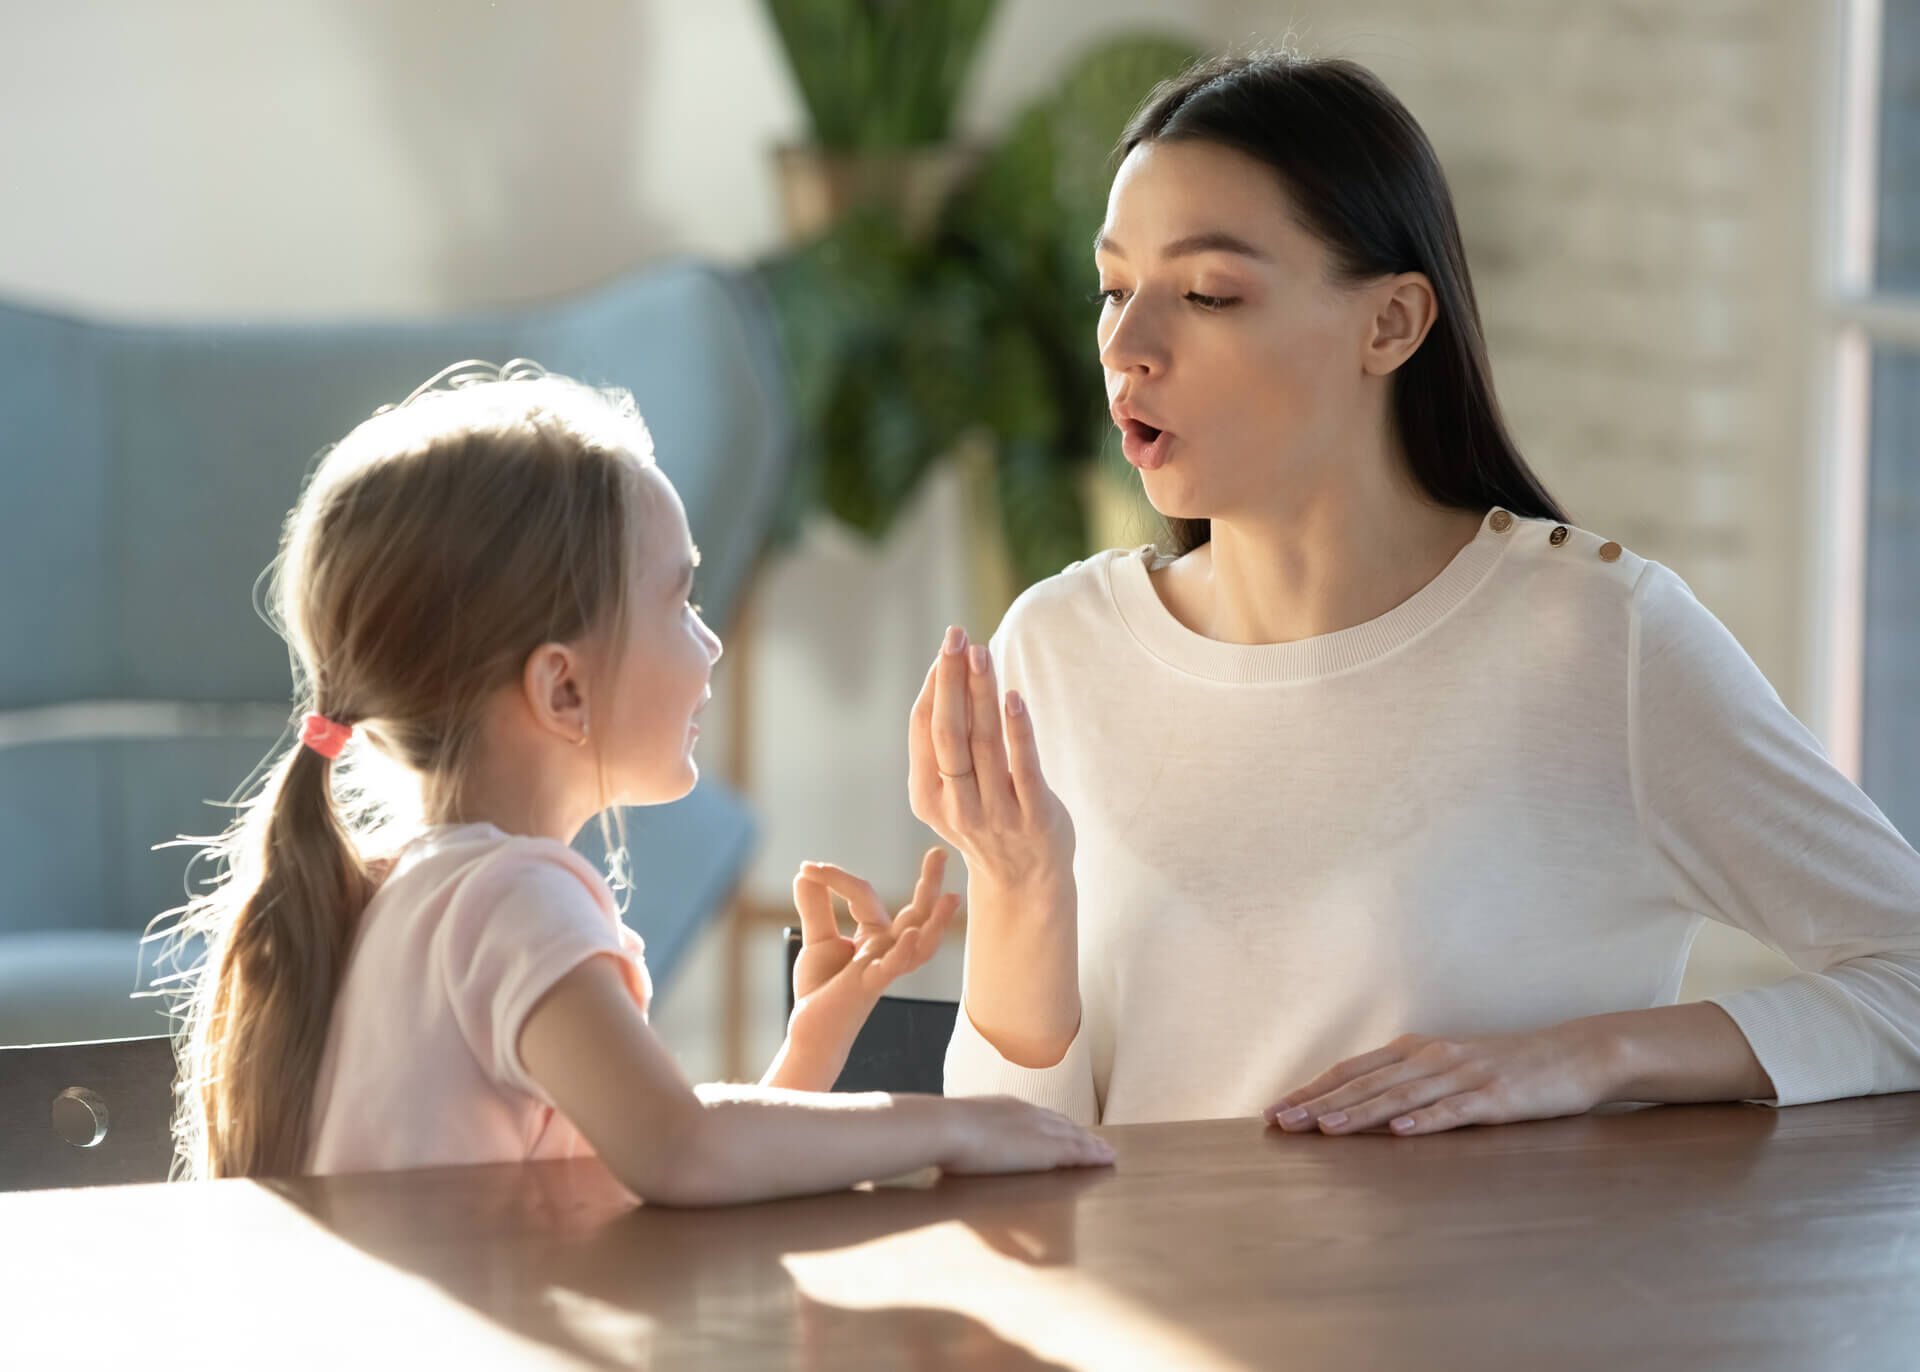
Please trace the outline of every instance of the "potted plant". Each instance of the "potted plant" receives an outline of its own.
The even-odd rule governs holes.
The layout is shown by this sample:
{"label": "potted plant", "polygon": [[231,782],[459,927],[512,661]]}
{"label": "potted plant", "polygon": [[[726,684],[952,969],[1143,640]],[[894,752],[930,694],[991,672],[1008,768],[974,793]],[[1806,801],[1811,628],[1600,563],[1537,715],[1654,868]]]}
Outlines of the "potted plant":
{"label": "potted plant", "polygon": [[1104,215],[1112,149],[1129,116],[1156,82],[1174,75],[1200,54],[1182,39],[1135,35],[1108,40],[1076,61],[1052,94],[1020,112],[999,142],[974,157],[924,219],[902,213],[899,199],[857,194],[820,231],[762,266],[784,343],[806,447],[789,517],[819,506],[870,537],[883,536],[929,469],[959,448],[980,454],[971,476],[1008,564],[985,596],[1001,610],[1019,589],[1089,552],[1088,506],[1125,509],[1132,498],[1100,484],[1100,454],[1113,451],[1099,371],[1094,361],[1091,241]]}
{"label": "potted plant", "polygon": [[953,112],[998,0],[765,0],[811,122],[812,142],[776,148],[775,155],[784,217],[791,237],[800,242],[828,230],[855,206],[878,206],[893,214],[910,233],[926,232],[969,159],[969,150],[950,141]]}

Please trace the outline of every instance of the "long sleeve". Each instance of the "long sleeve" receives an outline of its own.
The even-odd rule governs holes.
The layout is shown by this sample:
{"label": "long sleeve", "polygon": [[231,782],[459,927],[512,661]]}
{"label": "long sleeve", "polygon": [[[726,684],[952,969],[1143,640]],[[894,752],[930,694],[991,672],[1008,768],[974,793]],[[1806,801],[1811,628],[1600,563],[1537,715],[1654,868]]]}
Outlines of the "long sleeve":
{"label": "long sleeve", "polygon": [[1669,569],[1649,563],[1634,588],[1629,687],[1630,762],[1639,823],[1682,904],[1757,937],[1792,960],[1800,972],[1777,984],[1713,997],[1738,1025],[1775,1085],[1774,1106],[1920,1089],[1920,857],[1866,795],[1834,767],[1817,741],[1792,715],[1733,636]]}
{"label": "long sleeve", "polygon": [[1029,1069],[1008,1061],[978,1032],[965,1011],[964,993],[945,1060],[944,1093],[949,1096],[1010,1095],[1056,1111],[1087,1127],[1099,1123],[1086,1028],[1084,1023],[1060,1062],[1047,1068]]}
{"label": "long sleeve", "polygon": [[[1059,1112],[1085,1126],[1100,1122],[1085,1018],[1061,1061],[1047,1068],[1029,1069],[1009,1061],[976,1029],[966,1011],[965,986],[944,1065],[944,1094],[951,1096],[1010,1095]],[[1027,597],[1013,605],[989,645],[1001,689],[1018,689],[1031,697],[1032,685],[1026,676],[1018,631]]]}

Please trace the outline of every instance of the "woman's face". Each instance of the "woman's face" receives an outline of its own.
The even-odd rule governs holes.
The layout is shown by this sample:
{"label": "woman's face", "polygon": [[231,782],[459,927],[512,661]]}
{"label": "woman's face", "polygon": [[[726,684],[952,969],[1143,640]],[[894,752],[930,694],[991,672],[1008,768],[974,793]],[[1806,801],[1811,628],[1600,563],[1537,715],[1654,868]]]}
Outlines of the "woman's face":
{"label": "woman's face", "polygon": [[1129,461],[1142,471],[1147,497],[1168,517],[1235,517],[1271,509],[1277,493],[1297,494],[1340,476],[1335,464],[1371,420],[1362,361],[1379,306],[1373,292],[1334,283],[1327,246],[1299,224],[1278,176],[1265,164],[1220,144],[1176,141],[1143,143],[1126,158],[1115,179],[1095,258],[1103,294],[1097,335],[1108,395]]}

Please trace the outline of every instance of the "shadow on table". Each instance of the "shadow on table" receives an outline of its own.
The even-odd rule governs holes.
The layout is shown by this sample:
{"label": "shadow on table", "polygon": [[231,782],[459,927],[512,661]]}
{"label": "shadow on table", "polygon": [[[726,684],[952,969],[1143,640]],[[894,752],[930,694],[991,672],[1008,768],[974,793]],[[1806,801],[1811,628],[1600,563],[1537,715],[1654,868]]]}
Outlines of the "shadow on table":
{"label": "shadow on table", "polygon": [[[961,1237],[990,1263],[1033,1269],[1074,1263],[1076,1204],[1112,1174],[1096,1171],[949,1179],[724,1209],[676,1210],[638,1206],[595,1159],[327,1180],[301,1178],[263,1183],[339,1238],[396,1269],[424,1279],[506,1329],[592,1363],[608,1366],[778,1366],[801,1369],[959,1367],[1042,1369],[1062,1367],[1007,1338],[974,1312],[980,1302],[953,1299],[953,1270],[901,1273],[882,1243],[920,1230]],[[794,1263],[833,1257],[872,1244],[871,1263],[858,1257],[846,1271],[871,1274],[890,1295],[880,1304],[815,1300],[795,1278]]]}
{"label": "shadow on table", "polygon": [[[1619,1312],[1668,1291],[1736,1304],[1741,1322],[1764,1319],[1782,1273],[1810,1260],[1799,1243],[1806,1216],[1834,1206],[1833,1223],[1860,1223],[1839,1188],[1920,1140],[1920,1111],[1873,1102],[1844,1102],[1783,1113],[1740,1105],[1660,1107],[1423,1138],[1285,1136],[1247,1120],[1111,1128],[1121,1170],[944,1180],[723,1210],[673,1211],[637,1206],[595,1160],[271,1184],[272,1190],[360,1252],[430,1283],[503,1329],[598,1365],[847,1367],[1271,1366],[1276,1348],[1294,1365],[1406,1365],[1423,1348],[1482,1349],[1495,1330],[1518,1366],[1586,1365],[1629,1356],[1651,1334]],[[1704,1355],[1738,1352],[1724,1330],[1709,1325],[1661,1336]]]}

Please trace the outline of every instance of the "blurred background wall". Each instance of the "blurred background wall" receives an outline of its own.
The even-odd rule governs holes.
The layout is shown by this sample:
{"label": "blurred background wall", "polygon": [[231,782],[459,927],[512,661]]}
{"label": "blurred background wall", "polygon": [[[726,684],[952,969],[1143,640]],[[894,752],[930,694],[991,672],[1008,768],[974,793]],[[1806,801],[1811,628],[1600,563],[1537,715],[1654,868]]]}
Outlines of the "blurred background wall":
{"label": "blurred background wall", "polygon": [[[1146,26],[1211,46],[1279,42],[1356,57],[1377,69],[1429,130],[1456,192],[1501,394],[1523,450],[1580,523],[1676,568],[1744,643],[1790,706],[1830,742],[1848,727],[1830,649],[1834,550],[1828,544],[1823,264],[1831,246],[1842,5],[1808,0],[1447,0],[1182,0],[1006,0],[962,101],[962,130],[991,132],[1099,36]],[[648,262],[690,253],[745,264],[783,238],[769,150],[806,136],[804,111],[761,5],[752,1],[373,4],[372,0],[34,5],[7,2],[0,68],[0,293],[24,301],[131,319],[402,317],[562,295]],[[966,618],[971,570],[959,475],[942,470],[878,548],[821,518],[767,570],[753,657],[752,767],[767,832],[752,884],[776,901],[800,858],[831,857],[898,887],[929,837],[905,808],[905,713],[945,624]],[[661,1005],[660,1020],[695,1075],[710,1075],[717,938]],[[1772,975],[1782,964],[1737,935],[1708,931],[1693,988]],[[771,943],[756,969],[755,1060],[779,1034],[779,962]],[[701,745],[709,769],[724,769],[734,740],[716,726]],[[932,979],[956,988],[950,959]]]}

